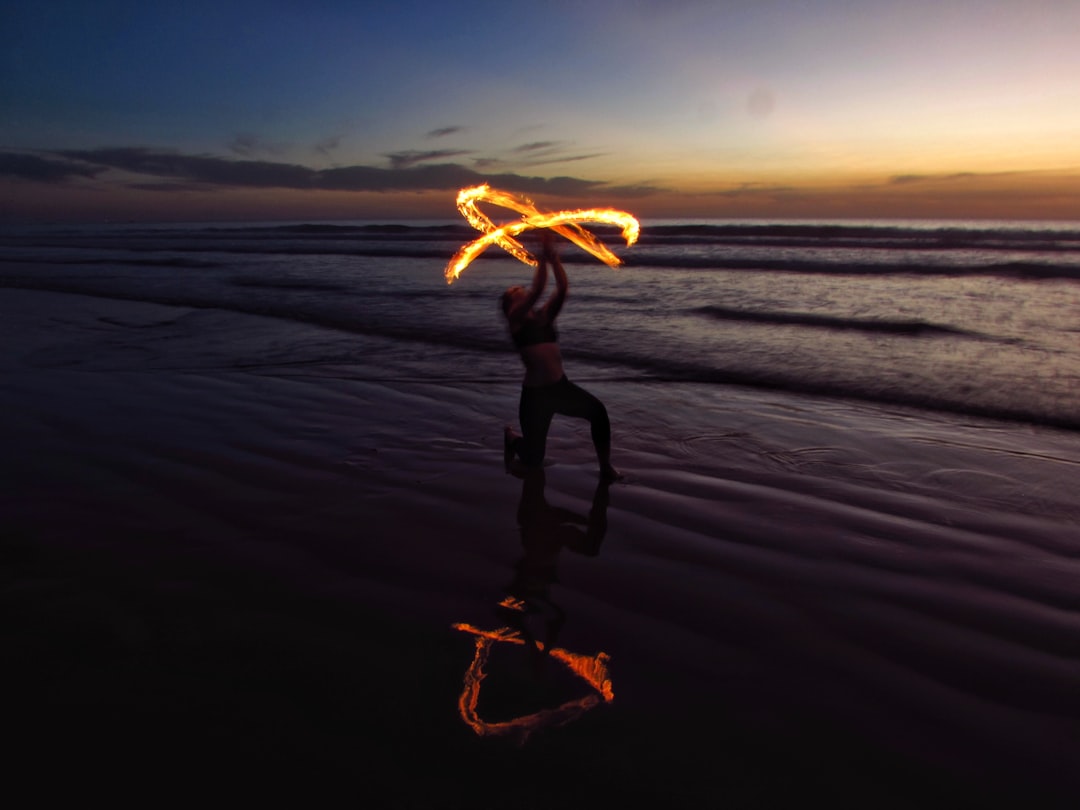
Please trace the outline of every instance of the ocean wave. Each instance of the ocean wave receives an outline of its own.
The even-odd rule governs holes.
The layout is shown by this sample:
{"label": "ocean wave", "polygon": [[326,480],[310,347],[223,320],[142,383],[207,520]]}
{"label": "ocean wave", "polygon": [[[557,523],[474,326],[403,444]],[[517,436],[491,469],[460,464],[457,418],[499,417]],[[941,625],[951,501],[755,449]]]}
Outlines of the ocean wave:
{"label": "ocean wave", "polygon": [[228,282],[231,286],[296,291],[309,290],[316,291],[339,292],[348,292],[349,288],[345,285],[328,282],[244,276],[229,279]]}
{"label": "ocean wave", "polygon": [[[1001,263],[969,264],[899,262],[869,262],[807,259],[734,258],[640,253],[625,257],[624,268],[639,268],[712,271],[764,271],[826,275],[994,276],[1034,280],[1047,279],[1080,280],[1080,264],[1014,261]],[[126,246],[127,253],[183,252],[188,253],[209,252],[219,254],[242,255],[332,256],[358,258],[398,258],[446,262],[451,254],[442,248],[430,246],[393,246],[243,245],[220,245],[212,248],[175,245],[151,247]],[[208,259],[104,256],[100,257],[51,255],[47,256],[10,255],[0,255],[0,263],[28,263],[66,265],[91,265],[162,266],[208,268],[223,266],[221,262]],[[563,262],[568,265],[596,262],[585,256],[566,255]],[[475,261],[506,260],[505,254],[494,251],[479,255]]]}
{"label": "ocean wave", "polygon": [[[1080,224],[1064,224],[1054,227],[1045,223],[973,226],[826,223],[808,224],[787,222],[761,223],[666,224],[654,225],[644,222],[638,245],[669,244],[796,246],[832,245],[879,246],[887,249],[920,247],[927,249],[993,249],[1080,250]],[[473,239],[479,234],[465,222],[450,222],[435,224],[310,222],[274,224],[231,224],[198,226],[86,227],[6,229],[0,235],[4,243],[50,244],[66,240],[176,240],[194,242],[228,239],[329,238],[374,237],[401,240]],[[596,223],[588,228],[602,238],[619,239],[619,227]]]}
{"label": "ocean wave", "polygon": [[257,229],[251,232],[264,239],[267,233],[319,237],[328,235],[337,236],[354,236],[364,238],[385,238],[390,237],[400,240],[420,239],[427,240],[438,238],[470,239],[476,237],[476,231],[464,225],[416,226],[397,224],[342,225],[326,224],[305,224],[276,226],[265,230]]}
{"label": "ocean wave", "polygon": [[[653,224],[643,222],[640,239],[678,240],[706,243],[728,240],[781,240],[789,243],[803,241],[814,243],[849,240],[863,244],[875,242],[951,246],[1040,244],[1080,247],[1080,226],[1065,224],[1057,227],[1012,225],[944,226],[937,224],[912,225],[906,224],[795,223],[791,222],[758,223],[734,222],[703,224]],[[189,231],[193,233],[232,234],[310,234],[315,235],[378,234],[429,237],[437,235],[476,237],[476,231],[463,222],[435,224],[379,223],[302,223],[275,225],[212,227]],[[616,226],[599,223],[588,227],[599,236],[618,237],[621,230]],[[155,229],[154,236],[169,232]]]}
{"label": "ocean wave", "polygon": [[[1025,227],[991,226],[970,227],[890,225],[863,225],[836,223],[808,224],[784,223],[729,223],[723,224],[678,225],[643,227],[641,239],[679,239],[709,243],[729,241],[741,243],[773,241],[791,244],[851,241],[862,245],[876,243],[884,245],[901,244],[905,245],[918,244],[934,247],[967,247],[997,244],[1015,246],[1022,244],[1071,245],[1073,250],[1080,246],[1080,227]],[[603,226],[597,226],[597,232],[601,232]]]}
{"label": "ocean wave", "polygon": [[610,368],[614,363],[634,370],[636,374],[614,378],[627,381],[732,386],[780,391],[796,394],[859,401],[885,406],[892,406],[957,414],[970,417],[1022,423],[1075,431],[1080,430],[1080,414],[1039,408],[1035,401],[1029,407],[990,404],[942,395],[934,395],[893,387],[876,387],[872,380],[823,380],[816,376],[803,376],[764,369],[751,370],[723,368],[690,361],[675,361],[630,354],[616,355],[577,350],[563,351],[568,358],[592,362]]}
{"label": "ocean wave", "polygon": [[877,262],[800,259],[754,258],[728,258],[713,256],[672,256],[660,254],[640,253],[626,259],[626,267],[647,267],[691,270],[766,271],[826,275],[867,275],[964,276],[983,275],[1027,279],[1080,279],[1080,264],[1071,264],[1047,262],[958,263]]}
{"label": "ocean wave", "polygon": [[[645,226],[637,246],[617,251],[627,267],[682,270],[763,271],[829,275],[990,275],[1026,279],[1080,279],[1080,227],[929,227],[835,224],[725,224]],[[394,224],[299,223],[275,225],[43,230],[3,233],[0,237],[0,261],[42,261],[77,264],[145,264],[224,261],[223,256],[301,256],[398,258],[445,263],[462,244],[478,236],[467,224],[412,225]],[[562,257],[568,265],[596,260],[568,243]],[[508,260],[504,252],[495,247],[478,256],[476,261]],[[599,224],[593,230],[605,240],[617,241],[617,230]],[[216,254],[212,257],[180,260],[173,255]]]}
{"label": "ocean wave", "polygon": [[862,319],[806,313],[734,309],[716,306],[704,306],[692,311],[721,320],[812,327],[839,330],[855,330],[869,332],[916,336],[963,336],[980,338],[985,336],[959,328],[917,320]]}
{"label": "ocean wave", "polygon": [[[997,405],[942,394],[934,395],[892,386],[877,386],[872,375],[860,379],[824,380],[815,375],[766,368],[746,369],[718,367],[713,356],[700,362],[617,350],[594,351],[566,347],[563,354],[569,359],[594,365],[604,379],[643,382],[672,382],[711,385],[732,385],[868,402],[888,406],[907,407],[1080,431],[1080,414],[1040,407],[1036,397],[1027,405]],[[507,354],[512,351],[508,340],[490,331],[470,332],[448,324],[425,322],[422,326],[360,317],[344,308],[307,308],[285,300],[227,299],[202,297],[197,292],[178,294],[103,288],[67,279],[17,278],[0,278],[0,287],[41,290],[204,309],[214,309],[277,319],[371,337],[467,352]],[[906,322],[896,322],[900,330],[917,327]],[[950,328],[925,325],[932,330]]]}
{"label": "ocean wave", "polygon": [[387,245],[367,246],[353,243],[343,244],[277,244],[261,242],[243,243],[202,244],[157,242],[142,244],[135,242],[104,242],[96,241],[64,243],[62,247],[68,250],[99,251],[107,254],[99,257],[53,255],[37,256],[15,253],[0,256],[0,262],[28,262],[66,264],[154,264],[163,260],[151,258],[131,259],[119,255],[120,251],[126,254],[182,253],[191,254],[203,253],[258,256],[263,255],[316,256],[430,258],[446,262],[452,254],[450,250],[435,246]]}
{"label": "ocean wave", "polygon": [[71,256],[48,256],[0,255],[0,263],[13,264],[69,265],[76,266],[134,266],[191,269],[212,269],[224,266],[221,262],[183,257],[138,258]]}
{"label": "ocean wave", "polygon": [[78,295],[113,300],[140,302],[197,309],[216,310],[270,318],[326,328],[359,335],[487,352],[506,352],[507,341],[473,335],[454,328],[427,323],[421,328],[414,325],[381,322],[359,317],[347,309],[328,307],[305,307],[290,299],[232,298],[212,297],[195,292],[185,293],[109,288],[101,287],[109,279],[98,279],[96,283],[85,283],[68,278],[0,277],[0,288],[33,290]]}

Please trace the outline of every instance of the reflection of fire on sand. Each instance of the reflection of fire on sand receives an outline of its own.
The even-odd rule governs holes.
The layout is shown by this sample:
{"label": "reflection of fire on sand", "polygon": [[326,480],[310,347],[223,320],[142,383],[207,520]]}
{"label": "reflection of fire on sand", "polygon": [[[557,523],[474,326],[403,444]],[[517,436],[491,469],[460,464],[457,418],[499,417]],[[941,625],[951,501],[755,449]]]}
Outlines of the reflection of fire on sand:
{"label": "reflection of fire on sand", "polygon": [[[556,707],[498,722],[485,721],[480,717],[477,708],[482,681],[488,676],[484,671],[492,646],[501,642],[522,645],[526,644],[520,632],[509,627],[504,627],[494,630],[484,630],[466,623],[455,623],[453,628],[476,636],[476,646],[474,658],[465,674],[463,691],[458,702],[461,717],[479,736],[499,736],[516,735],[519,744],[523,744],[531,733],[541,728],[567,724],[602,702],[611,702],[614,696],[607,668],[608,654],[601,652],[594,656],[586,656],[555,647],[545,650],[549,655],[565,664],[569,669],[593,688],[597,693],[566,702]],[[544,650],[543,642],[535,641],[538,649]]]}

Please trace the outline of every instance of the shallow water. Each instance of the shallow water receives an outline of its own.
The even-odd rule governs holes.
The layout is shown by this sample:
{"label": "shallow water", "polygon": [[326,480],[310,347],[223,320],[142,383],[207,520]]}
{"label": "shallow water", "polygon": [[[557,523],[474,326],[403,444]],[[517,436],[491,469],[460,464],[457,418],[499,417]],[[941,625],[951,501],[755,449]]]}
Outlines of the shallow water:
{"label": "shallow water", "polygon": [[[1080,229],[1064,223],[939,223],[778,224],[774,223],[645,224],[640,245],[619,249],[627,266],[615,272],[567,248],[572,294],[560,320],[563,348],[572,370],[592,378],[728,383],[1065,427],[1080,428]],[[515,370],[494,300],[506,285],[528,281],[531,270],[490,250],[450,287],[441,278],[446,259],[470,234],[461,226],[191,226],[10,230],[0,235],[0,286],[67,291],[249,313],[329,328],[326,340],[282,349],[277,361],[317,367],[357,352],[357,336],[386,340],[387,363],[416,379],[498,378]]]}

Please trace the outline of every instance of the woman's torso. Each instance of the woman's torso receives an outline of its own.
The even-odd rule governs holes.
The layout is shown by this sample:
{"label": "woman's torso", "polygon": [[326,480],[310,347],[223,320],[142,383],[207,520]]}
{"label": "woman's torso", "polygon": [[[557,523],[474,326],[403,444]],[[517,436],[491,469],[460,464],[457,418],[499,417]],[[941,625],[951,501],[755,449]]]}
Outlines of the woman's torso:
{"label": "woman's torso", "polygon": [[525,366],[524,386],[539,386],[551,384],[561,379],[564,374],[561,355],[554,324],[535,313],[529,313],[519,326],[511,334]]}

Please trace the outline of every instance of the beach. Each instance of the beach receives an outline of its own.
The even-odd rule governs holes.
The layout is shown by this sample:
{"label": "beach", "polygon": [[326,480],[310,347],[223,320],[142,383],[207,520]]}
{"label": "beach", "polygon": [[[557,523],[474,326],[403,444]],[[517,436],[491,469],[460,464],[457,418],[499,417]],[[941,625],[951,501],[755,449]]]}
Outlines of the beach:
{"label": "beach", "polygon": [[[446,367],[439,377],[401,373],[403,357],[356,333],[317,364],[302,362],[303,347],[322,346],[333,325],[226,307],[194,307],[152,296],[31,289],[1,289],[5,657],[13,683],[7,729],[18,750],[12,769],[49,789],[116,795],[149,779],[199,791],[217,784],[253,797],[296,787],[309,797],[347,787],[352,800],[398,807],[533,807],[638,804],[774,807],[819,800],[843,807],[1074,806],[1080,795],[1080,596],[1080,507],[1075,500],[1080,434],[1057,427],[765,388],[596,375],[585,358],[575,366],[611,413],[621,482],[600,486],[585,424],[555,420],[542,479],[502,464],[502,425],[515,421],[516,376]],[[605,666],[611,698],[565,666],[556,649]],[[473,714],[462,700],[486,650]],[[505,604],[510,593],[527,595],[525,611]]]}

